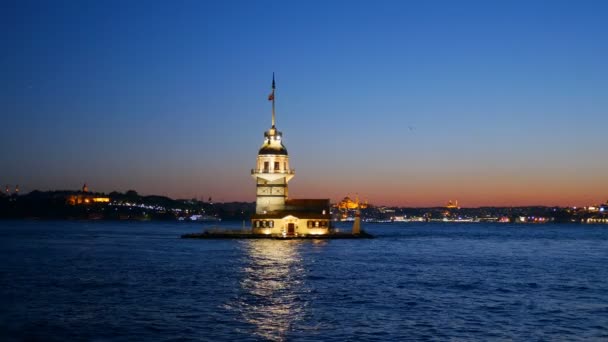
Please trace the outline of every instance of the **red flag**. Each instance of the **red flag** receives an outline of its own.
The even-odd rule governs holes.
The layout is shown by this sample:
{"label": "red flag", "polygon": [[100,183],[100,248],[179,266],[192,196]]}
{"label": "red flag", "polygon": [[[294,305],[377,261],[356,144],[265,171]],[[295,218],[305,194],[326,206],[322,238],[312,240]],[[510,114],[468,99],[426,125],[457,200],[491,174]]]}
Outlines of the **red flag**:
{"label": "red flag", "polygon": [[269,101],[273,101],[274,99],[274,90],[268,97],[268,99]]}

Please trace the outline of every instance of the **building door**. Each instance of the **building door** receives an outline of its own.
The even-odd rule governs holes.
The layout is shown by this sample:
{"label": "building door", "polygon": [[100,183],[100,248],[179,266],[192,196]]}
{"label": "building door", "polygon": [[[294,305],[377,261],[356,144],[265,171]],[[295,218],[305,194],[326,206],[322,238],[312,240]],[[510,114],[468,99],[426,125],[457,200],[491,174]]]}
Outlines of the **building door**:
{"label": "building door", "polygon": [[293,223],[288,223],[287,235],[294,235],[295,233],[295,224]]}

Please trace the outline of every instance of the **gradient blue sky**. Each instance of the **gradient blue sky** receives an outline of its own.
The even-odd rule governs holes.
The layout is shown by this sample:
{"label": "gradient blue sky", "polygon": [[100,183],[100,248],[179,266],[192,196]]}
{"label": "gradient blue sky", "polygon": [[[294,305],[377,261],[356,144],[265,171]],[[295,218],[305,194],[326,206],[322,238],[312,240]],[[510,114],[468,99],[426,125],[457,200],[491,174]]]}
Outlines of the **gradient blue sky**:
{"label": "gradient blue sky", "polygon": [[146,194],[162,194],[174,197],[213,197],[215,201],[255,200],[254,182],[249,174],[270,119],[269,90],[273,70],[277,76],[277,126],[282,132],[296,175],[290,184],[291,197],[333,198],[357,194],[375,204],[414,206],[442,205],[449,199],[458,199],[463,206],[494,205],[584,205],[608,200],[608,154],[606,150],[608,102],[608,1],[40,1],[3,1],[1,6],[0,107],[2,130],[0,137],[0,184],[20,184],[23,191],[38,189],[77,189],[86,181],[94,191],[133,190]]}

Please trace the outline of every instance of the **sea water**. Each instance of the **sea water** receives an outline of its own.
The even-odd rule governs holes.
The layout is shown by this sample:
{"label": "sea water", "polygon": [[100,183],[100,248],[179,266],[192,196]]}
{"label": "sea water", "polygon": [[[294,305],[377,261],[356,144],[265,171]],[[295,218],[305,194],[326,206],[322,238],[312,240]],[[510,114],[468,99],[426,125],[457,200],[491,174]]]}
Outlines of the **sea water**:
{"label": "sea water", "polygon": [[477,341],[500,340],[534,341],[539,340],[608,340],[608,226],[578,225],[523,225],[467,223],[447,224],[368,224],[363,227],[378,238],[370,240],[191,240],[178,238],[183,233],[198,231],[210,227],[192,223],[28,221],[0,221],[0,341],[38,340],[51,341],[98,340],[141,341],[235,340],[340,341],[455,340]]}

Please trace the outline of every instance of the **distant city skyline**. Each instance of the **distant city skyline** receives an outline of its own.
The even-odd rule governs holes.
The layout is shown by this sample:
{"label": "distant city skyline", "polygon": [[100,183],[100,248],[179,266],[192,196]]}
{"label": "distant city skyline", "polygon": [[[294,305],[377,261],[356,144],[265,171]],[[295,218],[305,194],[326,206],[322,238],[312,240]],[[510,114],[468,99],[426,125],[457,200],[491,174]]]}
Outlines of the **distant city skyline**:
{"label": "distant city skyline", "polygon": [[581,206],[607,202],[608,196],[606,145],[608,109],[608,3],[604,1],[542,1],[316,2],[212,2],[16,1],[5,4],[1,16],[3,55],[0,59],[0,106],[2,129],[0,136],[0,185],[19,185],[22,194],[32,190],[79,189],[85,181],[92,191],[102,192],[135,190],[142,194],[157,194],[177,198],[212,198],[219,201],[255,201],[255,184],[250,175],[265,130],[270,127],[271,109],[268,99],[273,71],[277,80],[276,99],[277,124],[297,175],[289,185],[291,198],[329,198],[335,202],[346,196],[357,196],[374,204],[419,207],[445,205],[448,200],[457,200],[462,207],[547,205]]}

